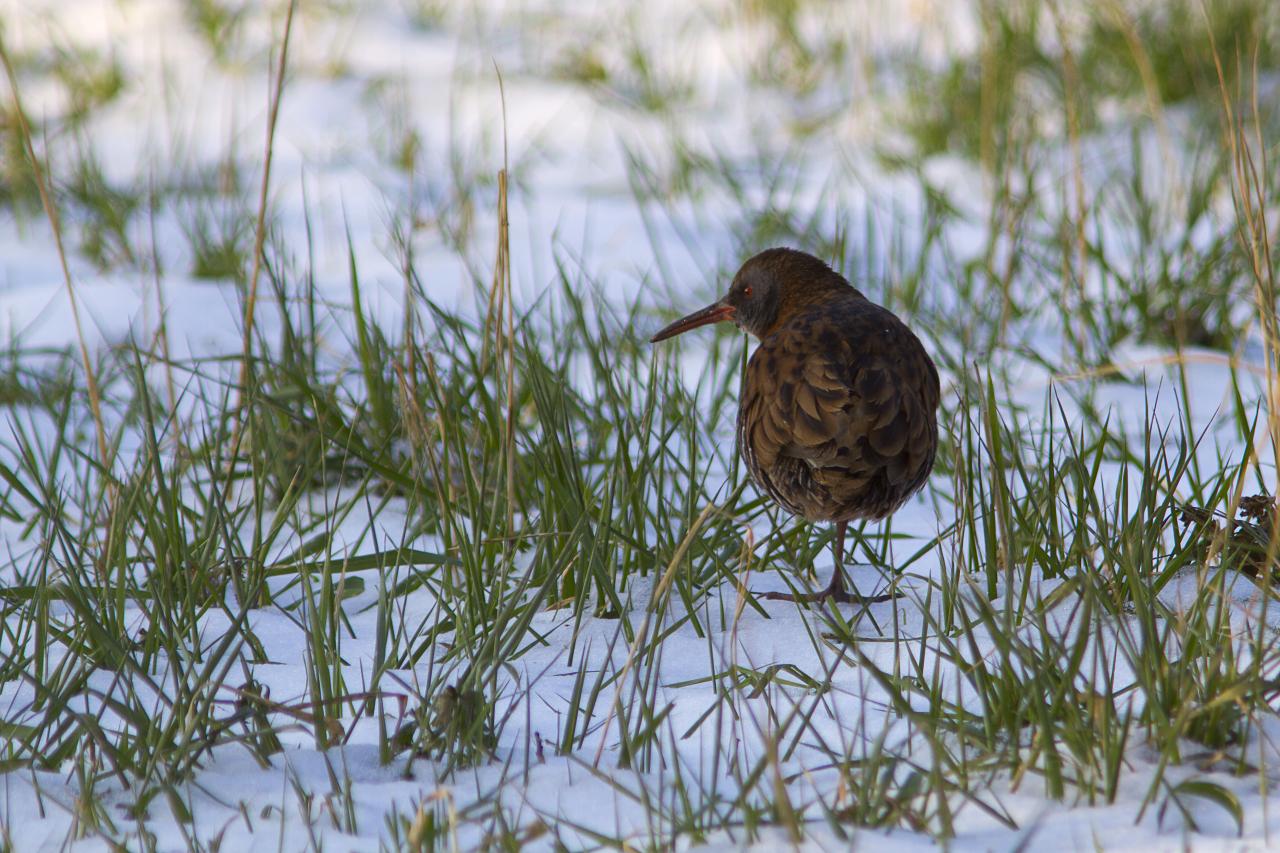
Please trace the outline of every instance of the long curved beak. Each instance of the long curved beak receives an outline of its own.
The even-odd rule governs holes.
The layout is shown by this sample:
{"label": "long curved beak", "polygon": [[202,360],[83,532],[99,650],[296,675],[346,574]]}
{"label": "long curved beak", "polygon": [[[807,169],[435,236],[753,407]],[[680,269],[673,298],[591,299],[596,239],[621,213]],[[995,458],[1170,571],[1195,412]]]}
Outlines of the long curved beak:
{"label": "long curved beak", "polygon": [[736,312],[733,306],[721,302],[717,302],[690,314],[672,323],[651,337],[650,342],[656,343],[683,333],[698,327],[714,323],[733,320]]}

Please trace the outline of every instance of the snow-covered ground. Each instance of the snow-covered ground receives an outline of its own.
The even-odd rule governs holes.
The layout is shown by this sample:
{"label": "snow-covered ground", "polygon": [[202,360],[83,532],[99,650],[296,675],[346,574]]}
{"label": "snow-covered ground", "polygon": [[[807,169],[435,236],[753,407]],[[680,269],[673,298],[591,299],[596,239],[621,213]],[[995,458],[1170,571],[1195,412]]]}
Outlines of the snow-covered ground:
{"label": "snow-covered ground", "polygon": [[[495,173],[509,164],[512,281],[518,306],[551,297],[561,263],[581,272],[616,309],[639,304],[643,323],[707,303],[753,246],[766,209],[784,209],[815,233],[844,236],[846,271],[869,295],[898,301],[942,358],[950,430],[959,430],[961,371],[978,360],[997,377],[1001,404],[1043,419],[1050,390],[1065,394],[1064,415],[1108,412],[1115,432],[1140,437],[1154,422],[1205,436],[1195,453],[1206,467],[1242,449],[1232,407],[1264,399],[1262,333],[1250,329],[1234,353],[1188,349],[1180,370],[1168,347],[1137,343],[1076,358],[1062,327],[1078,318],[1043,310],[1012,325],[1007,347],[974,349],[960,332],[999,318],[997,292],[943,276],[985,256],[1014,257],[1023,247],[986,218],[1000,189],[974,160],[950,153],[922,159],[919,170],[892,166],[912,144],[895,118],[913,81],[894,64],[903,55],[926,66],[980,49],[976,7],[937,0],[800,3],[798,43],[843,46],[841,72],[797,71],[765,3],[388,0],[300,4],[291,37],[269,191],[273,243],[310,257],[319,293],[341,327],[351,296],[348,257],[357,258],[365,306],[387,330],[402,328],[405,294],[401,232],[412,222],[413,261],[426,296],[465,317],[483,312],[474,281],[489,281],[497,238]],[[141,806],[124,779],[18,766],[0,776],[0,839],[16,849],[379,849],[426,838],[430,815],[441,847],[480,848],[504,832],[532,848],[707,846],[712,849],[932,848],[934,827],[867,828],[822,816],[861,806],[838,760],[913,755],[920,765],[886,768],[894,783],[934,769],[919,728],[870,673],[936,672],[959,706],[982,713],[962,675],[1003,654],[984,624],[965,631],[963,660],[917,639],[938,627],[940,579],[959,561],[946,535],[958,508],[928,488],[893,518],[893,556],[901,562],[938,535],[945,539],[905,570],[902,599],[847,617],[860,641],[846,647],[827,616],[778,601],[744,606],[744,592],[786,588],[783,576],[764,565],[696,602],[693,619],[658,571],[630,584],[630,624],[565,608],[540,610],[496,692],[499,738],[491,758],[468,768],[380,754],[380,728],[399,726],[395,700],[350,723],[339,745],[321,752],[306,725],[276,714],[284,747],[265,767],[240,743],[218,744],[171,790]],[[119,263],[92,247],[75,201],[63,210],[71,273],[88,342],[94,350],[155,337],[162,309],[174,361],[240,355],[243,304],[231,280],[203,274],[195,234],[244,227],[243,213],[255,209],[284,4],[130,0],[1,0],[2,35],[56,183],[88,156],[111,186],[164,190],[155,214],[130,217],[122,242],[149,256]],[[1134,734],[1111,803],[1073,788],[1054,800],[1035,770],[1022,777],[974,766],[971,793],[950,803],[954,849],[1262,849],[1280,837],[1280,813],[1268,803],[1280,762],[1280,719],[1263,714],[1236,748],[1256,773],[1189,741],[1176,767]],[[53,233],[37,203],[0,205],[0,339],[23,352],[74,346],[75,326]],[[283,706],[312,696],[309,636],[296,585],[247,617],[266,654],[251,674]],[[1093,189],[1121,175],[1132,139],[1122,117],[1073,146],[1044,145],[1037,185],[1021,188],[1048,209],[1072,202],[1075,157]],[[377,659],[378,573],[365,571],[366,585],[339,603],[348,620],[340,650],[347,689],[362,690]],[[80,67],[120,74],[121,92],[72,123],[73,91],[48,69],[61,50],[84,57]],[[396,497],[339,523],[333,541],[372,551],[379,530],[395,541],[406,524]],[[615,715],[639,689],[663,715],[651,752],[626,756]],[[570,750],[557,750],[581,674],[611,672],[591,726]],[[85,690],[82,712],[110,727],[118,691],[155,695],[103,666]],[[42,544],[21,518],[0,518],[8,581],[24,576]],[[1231,588],[1232,626],[1271,632],[1280,621],[1245,578]],[[1136,143],[1167,154],[1146,167],[1176,185],[1184,152],[1143,124]],[[1160,592],[1174,613],[1189,610],[1200,592],[1195,571],[1184,572]],[[1111,457],[1097,483],[1109,504],[1140,490]],[[5,672],[0,707],[26,708],[35,696],[32,681]],[[381,689],[408,694],[430,678],[423,669],[388,672]],[[1048,306],[1074,304],[1056,270],[1039,270]],[[692,382],[704,362],[699,341],[685,340],[677,363]],[[0,442],[42,423],[9,404]],[[436,611],[435,593],[423,587],[401,605],[418,620]],[[209,646],[228,630],[228,611],[214,610],[199,625]],[[926,235],[938,197],[956,212],[934,243]],[[225,42],[200,30],[200,9],[225,12]],[[907,306],[900,287],[923,254],[922,292]],[[1175,110],[1162,117],[1178,140],[1190,134],[1197,119]],[[1207,204],[1229,232],[1231,194],[1222,189]],[[773,677],[726,689],[730,667]],[[179,192],[186,185],[228,180],[232,193]],[[1048,611],[1048,621],[1074,619],[1069,595]],[[788,832],[786,809],[805,814],[803,838]],[[228,709],[246,674],[223,675]],[[863,566],[853,576],[865,592],[883,580]],[[997,609],[1017,596],[1021,577],[990,602]],[[20,153],[5,149],[5,181],[21,167]],[[760,516],[744,533],[767,539],[770,519]],[[1131,678],[1124,659],[1110,655],[1117,684]],[[279,319],[267,304],[260,319],[269,340]],[[345,329],[331,334],[335,364],[343,358]],[[650,657],[645,636],[673,627]],[[33,724],[6,711],[0,729]],[[1102,293],[1108,282],[1088,276],[1080,288]],[[778,799],[766,810],[755,799],[763,786]],[[732,423],[707,441],[732,445]],[[442,543],[425,535],[411,544],[431,552]],[[986,597],[977,579],[963,596]],[[721,803],[710,815],[688,804]],[[1215,234],[1194,233],[1193,250]]]}

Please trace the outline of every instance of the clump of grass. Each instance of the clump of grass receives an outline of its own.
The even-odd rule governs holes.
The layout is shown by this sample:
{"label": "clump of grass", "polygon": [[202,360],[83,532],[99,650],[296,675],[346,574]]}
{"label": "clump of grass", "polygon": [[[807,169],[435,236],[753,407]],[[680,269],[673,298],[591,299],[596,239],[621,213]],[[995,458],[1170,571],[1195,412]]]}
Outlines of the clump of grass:
{"label": "clump of grass", "polygon": [[982,40],[977,56],[955,58],[942,70],[917,67],[910,85],[904,125],[922,157],[947,151],[974,158],[993,172],[1013,153],[1038,137],[1034,119],[1045,105],[1062,101],[1064,88],[1060,63],[1045,51],[1038,34],[1048,21],[1040,4],[985,2],[979,4]]}
{"label": "clump of grass", "polygon": [[634,38],[625,47],[621,67],[610,75],[610,81],[616,93],[627,103],[641,110],[657,114],[668,113],[689,101],[696,89],[686,66],[676,67],[672,56],[666,56],[667,63],[656,62],[655,57],[660,51]]}
{"label": "clump of grass", "polygon": [[802,17],[824,11],[797,0],[754,0],[743,5],[744,19],[750,24],[763,26],[768,32],[764,48],[750,71],[753,82],[764,87],[778,87],[797,97],[809,96],[822,84],[838,74],[845,66],[847,46],[840,33],[833,28],[806,27]]}
{"label": "clump of grass", "polygon": [[1265,0],[1209,0],[1204,3],[1175,0],[1139,7],[1132,12],[1117,4],[1094,7],[1081,56],[1081,67],[1089,70],[1091,89],[1103,95],[1140,92],[1152,85],[1162,105],[1192,100],[1211,108],[1218,98],[1219,86],[1215,62],[1215,51],[1229,57],[1248,57],[1248,63],[1224,62],[1225,83],[1230,90],[1252,79],[1251,67],[1262,73],[1280,67],[1280,52],[1275,48],[1278,24],[1273,9]]}
{"label": "clump of grass", "polygon": [[22,135],[21,123],[13,107],[7,103],[0,107],[0,187],[0,202],[15,212],[33,212],[39,209],[39,192],[34,173],[24,165],[26,153]]}
{"label": "clump of grass", "polygon": [[402,730],[397,736],[412,743],[415,755],[428,758],[452,756],[452,761],[461,766],[468,766],[489,759],[498,743],[493,727],[493,710],[486,702],[482,691],[449,685],[438,693],[430,704],[423,704],[413,728]]}
{"label": "clump of grass", "polygon": [[1259,494],[1240,499],[1237,518],[1226,520],[1222,513],[1200,507],[1186,506],[1182,508],[1182,519],[1192,531],[1201,555],[1206,562],[1215,558],[1219,559],[1223,566],[1239,572],[1263,584],[1280,585],[1280,569],[1274,562],[1277,546],[1273,541],[1275,502],[1271,495]]}
{"label": "clump of grass", "polygon": [[79,252],[102,270],[136,266],[138,261],[133,248],[133,237],[130,232],[135,216],[140,212],[144,198],[142,193],[130,188],[121,188],[110,184],[103,173],[100,165],[91,153],[87,153],[78,160],[76,170],[64,191],[79,209],[77,220],[80,231]]}
{"label": "clump of grass", "polygon": [[610,75],[605,63],[599,54],[598,50],[587,44],[568,51],[555,67],[554,73],[564,79],[587,85],[602,85],[608,82]]}
{"label": "clump of grass", "polygon": [[247,14],[254,8],[251,4],[224,0],[184,0],[186,15],[193,29],[205,42],[216,61],[224,65],[235,60],[241,42]]}
{"label": "clump of grass", "polygon": [[976,159],[992,172],[1000,172],[1009,155],[1044,136],[1040,118],[1071,102],[1075,132],[1084,133],[1100,127],[1099,107],[1119,99],[1138,100],[1157,113],[1168,105],[1190,102],[1211,113],[1219,96],[1214,54],[1220,51],[1243,60],[1224,63],[1226,85],[1232,90],[1280,64],[1275,48],[1277,23],[1266,0],[1216,0],[1206,3],[1172,0],[1166,3],[1148,4],[1132,13],[1115,3],[1090,2],[1072,11],[1084,21],[1069,34],[1052,6],[1023,2],[980,2],[981,45],[975,55],[954,57],[942,68],[915,66],[902,123],[923,156],[949,151]]}
{"label": "clump of grass", "polygon": [[447,4],[441,0],[410,0],[405,6],[407,16],[410,22],[414,27],[427,30],[434,30],[440,28],[447,19]]}
{"label": "clump of grass", "polygon": [[92,112],[116,99],[125,89],[126,82],[123,67],[116,56],[103,56],[95,52],[81,50],[63,49],[58,51],[48,60],[52,77],[61,84],[68,97],[68,105],[61,118],[64,123],[72,128],[82,125]]}
{"label": "clump of grass", "polygon": [[207,213],[199,213],[189,227],[187,237],[191,246],[191,276],[201,279],[236,281],[245,275],[250,248],[247,244],[251,233],[251,223],[238,213],[231,212],[213,218]]}
{"label": "clump of grass", "polygon": [[[507,799],[540,765],[555,763],[638,810],[649,845],[791,842],[893,828],[953,839],[962,813],[1017,830],[995,789],[1006,785],[1066,803],[1115,804],[1139,765],[1150,786],[1141,806],[1195,825],[1197,803],[1217,806],[1243,828],[1245,811],[1229,784],[1198,774],[1206,763],[1254,775],[1265,798],[1269,775],[1249,751],[1275,713],[1278,655],[1269,621],[1275,518],[1240,500],[1247,482],[1270,476],[1252,453],[1277,424],[1241,365],[1232,365],[1230,399],[1211,432],[1195,422],[1185,346],[1231,346],[1255,321],[1274,344],[1274,270],[1265,215],[1276,194],[1259,152],[1231,118],[1227,158],[1193,171],[1184,210],[1137,177],[1087,199],[1039,199],[1032,118],[1016,98],[1027,75],[1052,98],[1094,98],[1087,75],[1070,87],[1034,10],[993,6],[985,54],[954,81],[978,106],[956,143],[999,177],[982,251],[960,263],[948,256],[948,228],[974,223],[923,181],[919,244],[898,241],[834,191],[818,193],[765,146],[745,165],[672,137],[677,166],[665,172],[633,148],[631,180],[642,215],[697,245],[668,200],[720,196],[744,211],[731,253],[793,240],[825,256],[886,304],[924,318],[952,380],[933,495],[940,530],[917,542],[889,525],[858,530],[865,554],[912,592],[885,620],[860,611],[807,612],[788,629],[809,639],[814,666],[747,656],[742,626],[767,635],[786,615],[754,601],[750,573],[811,571],[830,534],[788,519],[747,485],[729,434],[744,351],[740,335],[706,336],[698,366],[643,344],[654,319],[650,293],[624,305],[562,251],[539,301],[518,301],[507,243],[509,172],[480,179],[471,154],[431,152],[399,121],[381,154],[413,186],[400,241],[405,323],[379,327],[352,240],[345,308],[320,298],[311,251],[245,214],[234,156],[223,187],[188,188],[197,269],[263,287],[263,313],[246,312],[244,349],[223,359],[180,364],[129,341],[99,364],[106,412],[92,412],[69,360],[41,373],[16,351],[0,385],[13,424],[0,441],[0,517],[17,526],[0,607],[0,677],[23,688],[3,713],[3,766],[73,774],[78,832],[122,844],[132,830],[106,803],[108,785],[124,786],[138,841],[161,802],[195,835],[188,789],[216,748],[237,745],[266,767],[293,730],[331,758],[372,718],[381,759],[405,772],[426,761],[444,778],[438,795],[386,816],[387,837],[406,846],[637,844],[638,833]],[[89,161],[62,186],[98,237],[82,250],[108,264],[130,265],[129,225],[157,195],[126,196]],[[1114,344],[1132,337],[1169,344],[1167,396],[1151,394],[1141,418],[1106,406],[1103,382],[1132,382],[1109,361]],[[413,262],[414,233],[432,224],[470,273],[475,303],[456,310],[432,300]],[[352,780],[331,763],[328,793],[287,777],[304,821],[323,811],[340,832],[362,832]],[[272,651],[263,616],[295,632],[301,692],[275,697],[266,688]],[[659,115],[682,103],[643,45],[622,78]],[[799,52],[804,3],[756,3],[754,9]],[[485,206],[496,206],[499,234],[490,271],[465,256]],[[1015,371],[1028,362],[1051,376],[1052,391],[1036,406]],[[1216,533],[1186,505],[1255,514]],[[1235,584],[1258,584],[1260,619],[1242,621]],[[520,717],[538,702],[554,706],[555,726],[531,733]],[[1237,218],[1225,223],[1212,202],[1230,180]],[[226,203],[228,241],[197,211]],[[803,60],[780,59],[798,89],[813,84]],[[493,787],[447,785],[480,764]],[[691,649],[707,657],[706,676],[682,679]],[[169,371],[171,396],[156,395],[151,370]],[[88,430],[100,429],[106,453],[83,451]],[[918,629],[904,630],[900,607],[919,612]],[[1245,292],[1258,316],[1239,316]],[[655,266],[670,248],[654,237]],[[1092,126],[1082,103],[1075,132]]]}

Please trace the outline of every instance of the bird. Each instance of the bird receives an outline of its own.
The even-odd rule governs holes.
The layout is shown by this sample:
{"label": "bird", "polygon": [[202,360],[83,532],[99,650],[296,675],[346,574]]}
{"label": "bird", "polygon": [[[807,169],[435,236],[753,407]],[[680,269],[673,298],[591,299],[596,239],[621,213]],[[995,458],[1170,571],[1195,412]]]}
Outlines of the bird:
{"label": "bird", "polygon": [[744,262],[723,298],[674,322],[652,336],[654,344],[708,324],[730,322],[759,341],[748,362],[741,387],[737,425],[738,449],[757,487],[786,510],[813,523],[835,523],[835,567],[831,581],[822,592],[805,594],[767,593],[766,598],[802,602],[872,603],[891,600],[894,594],[866,597],[846,590],[843,564],[846,529],[850,521],[886,519],[924,486],[933,467],[938,441],[937,410],[941,398],[937,368],[919,338],[892,312],[870,300],[821,259],[792,248],[770,248]]}

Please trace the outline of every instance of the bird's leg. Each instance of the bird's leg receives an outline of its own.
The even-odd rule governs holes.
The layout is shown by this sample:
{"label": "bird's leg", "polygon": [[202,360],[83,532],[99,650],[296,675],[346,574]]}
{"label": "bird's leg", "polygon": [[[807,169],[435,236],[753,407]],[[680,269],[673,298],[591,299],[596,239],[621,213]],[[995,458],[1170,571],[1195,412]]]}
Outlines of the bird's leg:
{"label": "bird's leg", "polygon": [[847,526],[847,522],[836,522],[836,537],[833,544],[834,554],[834,566],[831,581],[816,600],[820,601],[829,598],[841,603],[853,602],[859,600],[856,591],[852,597],[846,591],[844,585],[844,543]]}
{"label": "bird's leg", "polygon": [[838,603],[857,603],[864,604],[879,603],[892,600],[899,597],[893,593],[867,597],[862,596],[855,591],[851,593],[845,590],[843,565],[844,545],[847,522],[837,522],[834,546],[835,556],[835,565],[831,581],[823,591],[809,594],[796,594],[776,592],[766,593],[765,597],[770,600],[786,600],[805,603],[818,603],[829,599]]}

